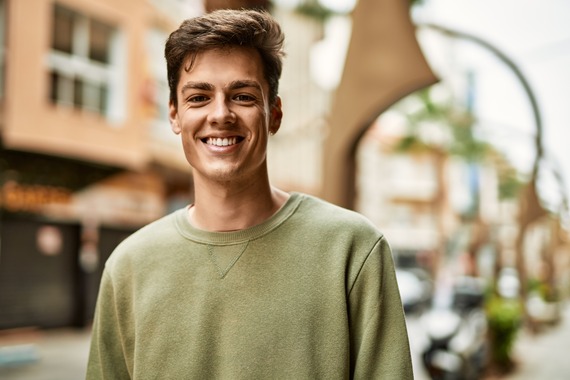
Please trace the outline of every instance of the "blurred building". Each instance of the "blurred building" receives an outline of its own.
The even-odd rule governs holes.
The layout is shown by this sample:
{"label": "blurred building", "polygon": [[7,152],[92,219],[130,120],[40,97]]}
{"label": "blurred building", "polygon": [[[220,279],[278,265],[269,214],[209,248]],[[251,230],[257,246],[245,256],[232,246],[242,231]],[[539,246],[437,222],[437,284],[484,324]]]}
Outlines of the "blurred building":
{"label": "blurred building", "polygon": [[[435,150],[401,152],[395,147],[405,136],[393,125],[391,116],[387,114],[373,125],[361,142],[358,152],[359,171],[358,176],[357,210],[370,218],[388,237],[399,266],[408,267],[422,267],[431,272],[443,263],[439,262],[447,254],[458,260],[460,255],[468,251],[476,238],[477,221],[484,225],[496,224],[500,221],[497,170],[489,163],[471,164],[466,160]],[[469,268],[456,268],[466,272]]]}
{"label": "blurred building", "polygon": [[325,36],[323,23],[290,9],[274,7],[273,14],[279,21],[285,33],[285,47],[286,55],[279,90],[282,100],[284,117],[279,132],[270,138],[268,152],[268,165],[270,178],[275,185],[287,191],[301,191],[316,195],[320,195],[323,184],[322,171],[324,142],[327,135],[327,118],[331,91],[318,85],[310,73],[312,49]]}
{"label": "blurred building", "polygon": [[167,113],[168,90],[163,53],[165,39],[183,17],[188,17],[200,9],[181,1],[161,1],[129,0],[125,1],[53,0],[24,1],[0,0],[0,144],[1,245],[0,260],[0,329],[27,326],[44,327],[85,324],[92,316],[102,264],[116,245],[131,232],[190,199],[191,172],[168,124]]}

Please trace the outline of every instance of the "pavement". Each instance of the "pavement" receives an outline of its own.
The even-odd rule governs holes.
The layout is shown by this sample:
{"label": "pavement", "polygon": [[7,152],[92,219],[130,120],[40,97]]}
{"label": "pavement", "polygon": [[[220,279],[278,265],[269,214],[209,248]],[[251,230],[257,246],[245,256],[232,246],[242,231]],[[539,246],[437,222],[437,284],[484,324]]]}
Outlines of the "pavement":
{"label": "pavement", "polygon": [[[0,331],[0,380],[80,380],[85,378],[86,365],[89,351],[90,329],[57,329],[49,330],[27,329],[11,331]],[[522,330],[516,341],[514,356],[517,365],[513,372],[505,376],[491,378],[495,380],[570,380],[570,306],[564,309],[561,322],[534,335]],[[429,378],[422,367],[419,353],[425,341],[418,320],[413,317],[408,319],[408,324],[414,371],[416,380],[428,380]]]}
{"label": "pavement", "polygon": [[536,334],[532,334],[528,332],[523,332],[518,338],[515,346],[514,359],[516,364],[515,371],[502,379],[509,380],[570,380],[570,305],[566,304],[562,312],[562,317],[560,323],[554,326],[548,327],[544,330]]}
{"label": "pavement", "polygon": [[89,349],[90,329],[63,329],[43,330],[27,329],[4,332],[0,332],[0,379],[5,380],[78,380],[85,379],[86,367]]}

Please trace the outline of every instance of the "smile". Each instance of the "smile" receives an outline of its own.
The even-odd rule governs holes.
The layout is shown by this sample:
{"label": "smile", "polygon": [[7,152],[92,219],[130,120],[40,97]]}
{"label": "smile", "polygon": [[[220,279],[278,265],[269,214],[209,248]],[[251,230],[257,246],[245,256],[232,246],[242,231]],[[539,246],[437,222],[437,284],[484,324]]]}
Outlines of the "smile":
{"label": "smile", "polygon": [[205,143],[209,145],[218,146],[229,146],[237,144],[237,143],[242,140],[237,138],[239,137],[216,138],[210,137],[206,139],[205,138]]}

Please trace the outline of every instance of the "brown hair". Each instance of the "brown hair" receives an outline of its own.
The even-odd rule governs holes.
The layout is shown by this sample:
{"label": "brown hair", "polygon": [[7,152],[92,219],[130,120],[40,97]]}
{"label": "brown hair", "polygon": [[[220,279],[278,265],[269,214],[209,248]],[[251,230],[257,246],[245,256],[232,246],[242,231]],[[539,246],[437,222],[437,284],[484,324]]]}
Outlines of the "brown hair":
{"label": "brown hair", "polygon": [[190,66],[198,53],[205,50],[235,46],[251,47],[256,49],[260,54],[264,68],[264,74],[269,86],[269,101],[271,105],[277,99],[279,80],[282,72],[283,46],[284,36],[278,23],[267,11],[244,10],[219,10],[197,17],[183,21],[179,28],[170,34],[165,46],[165,56],[167,63],[167,73],[170,92],[170,100],[173,104],[177,103],[176,89],[179,81],[182,68],[187,57],[191,58]]}

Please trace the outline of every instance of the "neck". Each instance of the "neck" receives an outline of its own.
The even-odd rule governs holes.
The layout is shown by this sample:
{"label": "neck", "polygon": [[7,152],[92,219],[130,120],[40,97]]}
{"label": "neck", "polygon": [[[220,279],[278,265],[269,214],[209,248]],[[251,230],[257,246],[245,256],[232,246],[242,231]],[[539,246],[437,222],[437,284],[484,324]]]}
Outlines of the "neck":
{"label": "neck", "polygon": [[220,232],[242,230],[262,223],[278,211],[290,196],[286,192],[270,186],[267,180],[264,184],[256,183],[237,189],[222,185],[218,186],[203,186],[199,183],[195,183],[195,203],[189,210],[189,218],[192,225],[203,230]]}

